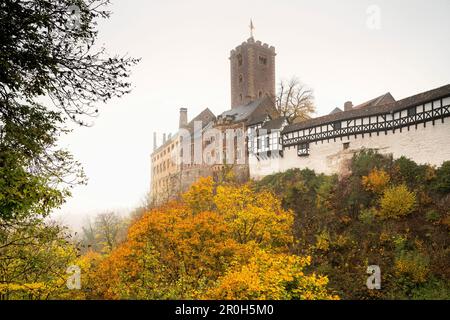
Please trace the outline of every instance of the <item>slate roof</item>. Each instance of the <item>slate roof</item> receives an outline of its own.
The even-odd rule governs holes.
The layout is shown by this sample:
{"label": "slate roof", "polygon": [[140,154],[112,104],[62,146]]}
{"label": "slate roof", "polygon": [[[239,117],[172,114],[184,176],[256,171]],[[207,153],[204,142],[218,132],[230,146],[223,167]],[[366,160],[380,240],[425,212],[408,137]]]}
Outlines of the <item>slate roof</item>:
{"label": "slate roof", "polygon": [[223,118],[229,117],[233,117],[233,121],[235,122],[239,122],[245,120],[247,120],[259,105],[262,101],[262,99],[260,99],[251,102],[245,105],[239,106],[231,109],[224,112],[218,116],[218,119]]}
{"label": "slate roof", "polygon": [[268,116],[270,119],[270,116],[266,114],[261,114],[250,118],[247,123],[249,126],[254,125],[261,123],[263,123],[266,119]]}
{"label": "slate roof", "polygon": [[211,112],[209,108],[206,108],[195,117],[184,127],[192,133],[194,130],[194,124],[197,120],[202,122],[202,128],[203,128],[216,119],[215,115]]}
{"label": "slate roof", "polygon": [[[377,104],[366,104],[362,106],[360,105],[348,111],[344,111],[323,116],[286,126],[282,133],[286,133],[319,125],[330,122],[360,117],[393,112],[409,107],[423,104],[427,102],[445,97],[450,95],[450,84],[411,96],[398,101],[395,101],[390,103],[380,104],[381,102]],[[376,100],[374,99],[369,101]]]}
{"label": "slate roof", "polygon": [[280,129],[285,121],[287,121],[287,118],[285,117],[280,117],[275,119],[267,121],[261,128],[264,129],[271,130],[276,129]]}
{"label": "slate roof", "polygon": [[259,123],[264,121],[265,117],[271,113],[277,112],[272,101],[269,97],[264,97],[248,103],[248,104],[236,107],[226,111],[216,117],[218,121],[227,117],[234,123],[245,121],[247,125]]}
{"label": "slate roof", "polygon": [[329,113],[330,115],[333,114],[341,112],[343,112],[343,110],[337,107],[334,109]]}
{"label": "slate roof", "polygon": [[353,107],[353,109],[359,109],[361,108],[374,106],[383,105],[390,103],[392,103],[396,101],[392,95],[388,92],[380,96],[368,101],[361,104]]}

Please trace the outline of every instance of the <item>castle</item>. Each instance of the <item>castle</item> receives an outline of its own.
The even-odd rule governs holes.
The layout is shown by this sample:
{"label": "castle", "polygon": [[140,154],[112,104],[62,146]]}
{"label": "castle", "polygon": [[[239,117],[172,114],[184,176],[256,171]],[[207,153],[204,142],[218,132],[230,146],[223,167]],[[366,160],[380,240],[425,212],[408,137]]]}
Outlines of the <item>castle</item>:
{"label": "castle", "polygon": [[348,162],[355,152],[363,148],[374,149],[383,154],[391,154],[394,158],[405,156],[419,163],[438,165],[450,158],[450,84],[399,100],[387,93],[355,106],[350,102],[345,103],[343,109],[335,108],[330,114],[293,123],[281,116],[275,105],[275,47],[256,41],[251,37],[230,52],[231,94],[231,108],[216,117],[208,108],[188,122],[187,108],[180,108],[179,129],[174,135],[164,136],[162,145],[157,147],[154,133],[154,148],[151,158],[151,198],[155,204],[161,203],[184,191],[201,176],[217,176],[227,165],[238,180],[259,179],[267,175],[293,168],[309,168],[321,173],[331,174],[345,172]]}

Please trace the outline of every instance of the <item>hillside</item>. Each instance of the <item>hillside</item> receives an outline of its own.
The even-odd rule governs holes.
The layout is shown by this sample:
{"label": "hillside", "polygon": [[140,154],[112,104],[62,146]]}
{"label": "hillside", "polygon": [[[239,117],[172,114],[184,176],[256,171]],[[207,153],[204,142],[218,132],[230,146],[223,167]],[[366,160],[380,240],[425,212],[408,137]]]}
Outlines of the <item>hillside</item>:
{"label": "hillside", "polygon": [[[450,297],[450,252],[449,248],[450,212],[450,162],[446,162],[439,168],[417,164],[405,158],[394,159],[365,150],[352,159],[350,175],[339,180],[334,176],[318,175],[309,170],[293,170],[267,177],[256,184],[257,190],[270,190],[278,196],[284,209],[291,209],[295,213],[294,234],[297,241],[294,252],[301,255],[309,255],[313,257],[310,269],[327,275],[330,280],[330,286],[344,299],[423,299],[444,299]],[[379,265],[381,270],[381,290],[368,290],[365,284],[367,277],[366,270],[368,265]]]}
{"label": "hillside", "polygon": [[[450,221],[450,161],[437,168],[417,164],[405,158],[395,160],[368,150],[355,155],[350,164],[350,175],[340,178],[297,169],[269,176],[260,181],[237,184],[230,173],[224,172],[219,181],[203,177],[176,200],[145,210],[136,210],[129,221],[120,220],[112,214],[100,214],[94,225],[85,228],[81,242],[71,240],[61,227],[38,223],[36,228],[22,227],[8,236],[10,240],[34,237],[35,248],[7,246],[1,250],[4,255],[11,257],[1,274],[10,283],[0,286],[2,299],[283,299],[446,299],[450,297],[449,239]],[[81,269],[81,290],[68,290],[65,285],[67,264]],[[366,268],[372,264],[380,267],[381,289],[368,289],[366,282],[369,276]],[[34,260],[36,267],[30,269],[24,261]],[[49,230],[53,240],[49,243]]]}

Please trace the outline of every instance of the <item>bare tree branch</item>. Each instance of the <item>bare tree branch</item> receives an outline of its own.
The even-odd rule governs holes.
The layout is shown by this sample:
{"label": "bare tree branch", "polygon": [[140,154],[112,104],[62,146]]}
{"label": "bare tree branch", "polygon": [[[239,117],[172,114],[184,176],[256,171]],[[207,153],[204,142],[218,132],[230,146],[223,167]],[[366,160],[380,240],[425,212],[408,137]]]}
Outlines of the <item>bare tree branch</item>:
{"label": "bare tree branch", "polygon": [[294,77],[287,81],[281,80],[278,87],[278,94],[275,100],[276,107],[280,114],[288,119],[291,123],[305,120],[311,117],[309,115],[315,111],[314,98],[313,91],[301,82],[295,77]]}

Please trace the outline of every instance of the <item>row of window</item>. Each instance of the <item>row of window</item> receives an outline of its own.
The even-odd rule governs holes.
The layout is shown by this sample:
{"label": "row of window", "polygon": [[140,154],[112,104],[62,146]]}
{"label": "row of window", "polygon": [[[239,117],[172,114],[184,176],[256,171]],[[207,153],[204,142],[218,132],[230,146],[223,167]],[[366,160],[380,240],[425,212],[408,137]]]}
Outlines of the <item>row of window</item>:
{"label": "row of window", "polygon": [[162,178],[156,181],[155,182],[153,188],[157,190],[162,188],[165,189],[169,186],[170,181],[170,177],[166,177],[168,178]]}
{"label": "row of window", "polygon": [[[263,152],[278,150],[283,150],[283,143],[293,144],[297,141],[297,153],[300,157],[309,155],[309,142],[304,140],[311,140],[307,136],[314,135],[311,139],[319,140],[325,137],[331,137],[328,135],[324,136],[316,135],[324,132],[338,130],[346,128],[372,124],[381,124],[384,122],[403,119],[406,120],[399,122],[403,125],[410,125],[410,121],[405,118],[415,119],[414,121],[425,121],[427,117],[445,116],[449,114],[450,97],[441,100],[437,100],[421,105],[412,107],[393,113],[388,113],[380,115],[376,115],[368,117],[337,121],[289,133],[283,135],[282,139],[273,139],[274,135],[267,135],[255,136],[256,129],[261,128],[257,126],[248,130],[249,136],[249,152],[256,154]],[[289,139],[305,137],[303,141],[294,139],[294,142],[288,141]],[[350,142],[343,143],[344,150],[349,148]],[[423,116],[418,118],[411,118],[423,112]],[[358,133],[355,131],[350,131],[353,133]],[[383,128],[382,125],[377,128]]]}
{"label": "row of window", "polygon": [[[436,109],[441,107],[441,102],[438,100],[431,103],[431,102],[424,105],[416,106],[390,114],[392,113],[388,113],[381,115],[376,115],[368,117],[360,118],[338,121],[309,128],[302,130],[296,131],[283,135],[283,140],[307,136],[313,134],[343,129],[345,128],[363,125],[375,124],[410,117],[422,112],[429,111]],[[449,102],[450,104],[450,98],[448,98]]]}
{"label": "row of window", "polygon": [[173,143],[169,146],[160,152],[154,157],[154,161],[156,161],[163,158],[165,156],[169,154],[169,152],[173,151],[175,147],[179,146],[178,145],[178,141],[174,142],[176,143]]}
{"label": "row of window", "polygon": [[[310,151],[309,144],[310,143],[304,142],[306,143],[301,143],[298,145],[297,146],[297,155],[300,156],[308,156]],[[343,144],[343,150],[345,150],[349,149],[350,145],[350,142],[346,142],[344,143]]]}
{"label": "row of window", "polygon": [[248,147],[250,152],[254,153],[258,153],[263,152],[274,150],[281,150],[280,132],[276,131],[272,132],[272,133],[259,136],[250,136],[249,142],[249,146]]}
{"label": "row of window", "polygon": [[175,167],[177,165],[170,159],[166,160],[164,160],[164,161],[158,164],[153,167],[153,172],[154,174],[158,174],[162,173],[171,168]]}
{"label": "row of window", "polygon": [[[267,65],[267,57],[259,54],[258,59],[259,64],[263,65]],[[238,67],[242,66],[243,62],[243,59],[241,54],[238,54],[237,57],[237,61]]]}

